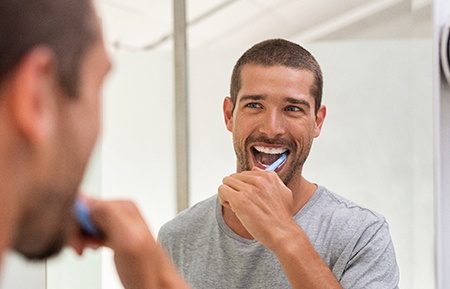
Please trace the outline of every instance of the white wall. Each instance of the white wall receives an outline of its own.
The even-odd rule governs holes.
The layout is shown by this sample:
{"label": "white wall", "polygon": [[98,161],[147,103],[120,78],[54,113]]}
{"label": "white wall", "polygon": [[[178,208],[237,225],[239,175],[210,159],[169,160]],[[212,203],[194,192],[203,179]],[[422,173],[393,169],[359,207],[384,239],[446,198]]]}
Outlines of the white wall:
{"label": "white wall", "polygon": [[34,263],[26,261],[25,259],[15,253],[8,252],[5,256],[2,268],[0,283],[0,288],[3,289],[46,289],[46,278],[45,274],[46,270],[45,263],[42,262],[38,263]]}
{"label": "white wall", "polygon": [[[168,52],[145,52],[137,53],[117,52],[112,55],[114,62],[114,70],[104,89],[104,122],[102,152],[102,194],[104,198],[124,198],[134,200],[139,206],[155,236],[162,224],[174,217],[176,210],[175,158],[174,127],[173,67],[172,54]],[[103,279],[102,288],[108,289],[121,288],[112,260],[112,256],[110,250],[104,250],[102,275]]]}

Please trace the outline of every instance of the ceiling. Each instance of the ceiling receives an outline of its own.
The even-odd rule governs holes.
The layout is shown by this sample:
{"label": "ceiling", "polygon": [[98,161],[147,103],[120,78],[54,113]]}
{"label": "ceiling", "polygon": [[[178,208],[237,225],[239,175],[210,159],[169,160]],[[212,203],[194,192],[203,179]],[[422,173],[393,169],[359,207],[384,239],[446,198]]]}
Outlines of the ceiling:
{"label": "ceiling", "polygon": [[[188,46],[193,49],[216,48],[228,48],[238,46],[249,46],[265,38],[280,37],[299,41],[327,41],[380,38],[413,38],[432,37],[432,0],[285,0],[186,0],[186,10]],[[102,19],[107,40],[119,47],[130,49],[167,49],[172,47],[173,8],[171,0],[96,0],[97,8]]]}

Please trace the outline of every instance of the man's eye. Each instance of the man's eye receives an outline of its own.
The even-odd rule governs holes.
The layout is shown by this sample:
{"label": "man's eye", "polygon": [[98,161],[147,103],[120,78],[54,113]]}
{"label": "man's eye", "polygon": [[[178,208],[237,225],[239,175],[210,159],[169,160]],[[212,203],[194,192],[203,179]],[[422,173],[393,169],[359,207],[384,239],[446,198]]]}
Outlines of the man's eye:
{"label": "man's eye", "polygon": [[258,108],[261,106],[257,103],[249,103],[245,106],[247,107],[252,108]]}
{"label": "man's eye", "polygon": [[284,110],[289,111],[295,112],[300,111],[301,111],[303,110],[298,107],[294,106],[289,106]]}

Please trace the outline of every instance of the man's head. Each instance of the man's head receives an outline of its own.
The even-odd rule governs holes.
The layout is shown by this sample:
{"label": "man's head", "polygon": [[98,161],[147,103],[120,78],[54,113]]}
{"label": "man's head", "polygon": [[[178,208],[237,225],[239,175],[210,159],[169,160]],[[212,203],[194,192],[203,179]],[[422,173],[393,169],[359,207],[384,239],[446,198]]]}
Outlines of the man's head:
{"label": "man's head", "polygon": [[[0,5],[0,139],[0,158],[5,165],[0,168],[0,173],[4,186],[0,188],[1,199],[12,196],[20,203],[10,246],[28,257],[41,259],[58,252],[66,241],[73,221],[72,210],[75,197],[99,131],[100,88],[110,65],[104,48],[98,19],[90,0],[1,0]],[[7,190],[5,182],[9,182]]]}
{"label": "man's head", "polygon": [[225,98],[223,107],[226,125],[228,130],[233,133],[233,141],[237,159],[237,171],[241,172],[256,167],[263,169],[280,157],[283,153],[287,152],[288,156],[286,160],[276,171],[284,182],[288,185],[293,180],[300,181],[303,164],[307,158],[314,138],[319,136],[326,113],[326,107],[321,105],[322,87],[322,74],[318,64],[311,54],[298,45],[284,40],[276,39],[262,42],[247,50],[235,65],[231,81],[231,97]]}
{"label": "man's head", "polygon": [[62,1],[46,0],[33,1],[21,0],[5,0],[0,2],[0,53],[1,57],[0,68],[0,84],[4,82],[7,77],[24,57],[28,53],[37,46],[45,46],[50,48],[54,54],[57,73],[59,82],[68,95],[75,97],[77,92],[79,77],[79,71],[83,55],[98,38],[98,30],[96,26],[91,1],[66,0]]}
{"label": "man's head", "polygon": [[264,66],[283,66],[301,70],[306,70],[311,72],[314,76],[314,84],[311,88],[311,93],[315,99],[315,113],[320,108],[322,96],[323,80],[322,73],[319,65],[315,59],[306,49],[295,43],[282,39],[271,39],[259,43],[247,50],[238,60],[234,67],[232,74],[230,86],[230,96],[234,103],[236,102],[236,98],[241,86],[241,71],[243,66],[247,64],[256,64]]}

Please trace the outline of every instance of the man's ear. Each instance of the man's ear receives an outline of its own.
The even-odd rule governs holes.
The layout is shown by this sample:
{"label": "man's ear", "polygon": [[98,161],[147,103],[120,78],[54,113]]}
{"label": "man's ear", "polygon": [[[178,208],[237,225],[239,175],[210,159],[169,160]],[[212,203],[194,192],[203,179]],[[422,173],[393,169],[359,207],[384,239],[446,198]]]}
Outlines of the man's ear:
{"label": "man's ear", "polygon": [[317,138],[320,134],[326,115],[326,106],[322,105],[316,114],[315,126],[314,133],[314,137]]}
{"label": "man's ear", "polygon": [[37,47],[28,53],[19,64],[12,76],[11,95],[8,97],[10,102],[10,111],[13,123],[23,137],[32,142],[41,141],[49,134],[54,126],[56,107],[56,99],[55,95],[56,84],[54,55],[50,49],[43,47]]}
{"label": "man's ear", "polygon": [[229,97],[225,97],[223,104],[223,108],[224,118],[227,130],[231,132],[232,132],[233,124],[233,112],[234,104],[231,98]]}

